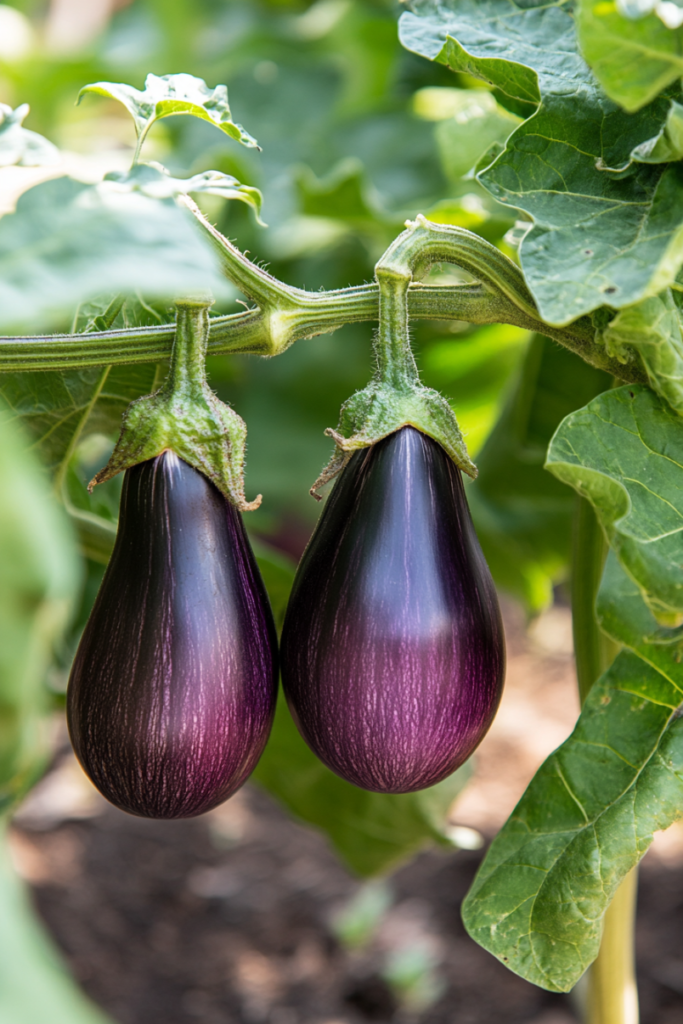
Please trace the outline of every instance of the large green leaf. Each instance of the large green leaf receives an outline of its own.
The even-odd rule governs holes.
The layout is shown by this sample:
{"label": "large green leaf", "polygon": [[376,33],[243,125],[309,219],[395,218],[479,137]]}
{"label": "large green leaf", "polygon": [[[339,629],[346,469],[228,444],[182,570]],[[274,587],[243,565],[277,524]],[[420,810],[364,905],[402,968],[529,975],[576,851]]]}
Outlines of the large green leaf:
{"label": "large green leaf", "polygon": [[683,611],[683,565],[680,554],[683,531],[683,420],[646,386],[625,386],[602,395],[582,409],[567,417],[559,428],[549,448],[547,467],[557,478],[567,483],[591,501],[611,546],[662,622],[676,622]]}
{"label": "large green leaf", "polygon": [[530,344],[519,376],[499,419],[477,459],[479,477],[466,491],[483,550],[498,585],[522,598],[530,611],[538,611],[552,599],[552,585],[561,577],[569,559],[574,498],[572,491],[551,477],[543,468],[549,442],[562,418],[611,385],[609,376],[585,363],[576,356],[547,339],[537,335]]}
{"label": "large green leaf", "polygon": [[683,805],[683,721],[676,714],[683,695],[683,671],[676,644],[648,643],[647,638],[657,634],[657,624],[636,588],[611,555],[597,605],[603,627],[627,647],[591,690],[572,736],[544,763],[491,847],[463,907],[463,919],[471,936],[524,978],[553,991],[569,991],[598,953],[604,913],[621,881],[646,852],[655,832],[681,816]]}
{"label": "large green leaf", "polygon": [[537,112],[512,134],[503,153],[477,177],[499,201],[524,211],[535,222],[521,243],[520,257],[525,276],[543,317],[550,323],[564,324],[607,303],[616,309],[657,293],[673,282],[683,259],[683,173],[678,165],[639,164],[636,159],[659,140],[677,94],[659,97],[636,113],[628,114],[604,95],[578,50],[574,22],[567,3],[516,6],[511,0],[445,0],[413,0],[412,11],[401,18],[401,39],[408,48],[491,83],[517,100],[541,102]]}
{"label": "large green leaf", "polygon": [[21,195],[15,212],[0,219],[0,329],[36,328],[61,321],[80,301],[109,290],[172,298],[196,289],[213,289],[218,298],[233,294],[221,274],[215,254],[200,233],[190,213],[177,206],[173,200],[156,200],[136,192],[118,192],[113,185],[89,186],[65,177],[38,185]]}
{"label": "large green leaf", "polygon": [[636,110],[651,101],[665,88],[683,74],[683,28],[671,29],[653,12],[636,19],[626,16],[617,4],[598,0],[579,0],[577,15],[578,38],[583,54],[608,96],[628,110]]}

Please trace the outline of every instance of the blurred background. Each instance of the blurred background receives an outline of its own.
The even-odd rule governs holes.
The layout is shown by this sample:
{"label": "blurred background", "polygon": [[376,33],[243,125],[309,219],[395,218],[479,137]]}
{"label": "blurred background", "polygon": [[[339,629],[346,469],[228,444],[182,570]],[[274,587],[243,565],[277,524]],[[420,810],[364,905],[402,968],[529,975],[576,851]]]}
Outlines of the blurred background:
{"label": "blurred background", "polygon": [[[458,908],[488,840],[507,817],[542,759],[568,735],[578,712],[566,591],[573,496],[542,470],[546,445],[560,419],[609,385],[608,379],[554,344],[513,327],[431,321],[413,324],[414,347],[424,383],[442,391],[452,403],[481,476],[468,492],[479,535],[503,597],[511,663],[503,707],[475,762],[442,791],[413,800],[367,796],[337,780],[308,754],[281,706],[272,741],[251,785],[217,811],[197,821],[171,824],[138,821],[105,806],[68,753],[62,711],[69,664],[103,572],[106,556],[82,545],[80,557],[57,509],[26,520],[26,500],[46,510],[51,502],[43,470],[10,456],[20,442],[8,433],[0,509],[0,609],[18,606],[18,574],[30,584],[16,664],[31,661],[31,698],[4,693],[0,727],[33,750],[39,706],[43,756],[22,770],[21,789],[49,768],[14,816],[8,847],[15,870],[31,887],[33,904],[53,936],[46,940],[6,859],[0,877],[0,1020],[5,1024],[224,1024],[333,1024],[396,1020],[477,1024],[567,1024],[578,1019],[578,1001],[542,992],[516,978],[466,938]],[[103,80],[143,87],[145,75],[185,72],[228,87],[233,118],[258,139],[262,152],[245,149],[203,122],[179,116],[154,125],[143,154],[182,177],[215,168],[263,191],[263,228],[247,206],[204,195],[199,205],[221,231],[279,278],[298,287],[333,289],[372,280],[375,261],[414,215],[475,230],[513,258],[523,228],[478,185],[471,172],[482,154],[503,140],[529,111],[473,80],[403,51],[397,40],[398,2],[383,0],[21,0],[0,5],[0,104],[31,104],[25,126],[59,146],[60,156],[48,167],[0,166],[0,212],[12,211],[20,193],[46,178],[67,174],[89,183],[129,166],[135,139],[130,116],[117,102],[90,95],[75,105],[82,85]],[[277,615],[282,615],[294,568],[320,512],[308,489],[331,454],[324,428],[336,425],[340,404],[370,377],[372,324],[301,342],[276,359],[212,357],[210,383],[248,424],[247,495],[264,494],[263,507],[246,518]],[[674,1024],[683,1014],[683,962],[674,955],[683,905],[683,831],[675,826],[656,841],[643,869],[639,950],[644,1024]],[[105,462],[127,401],[151,389],[157,367],[113,373],[77,444],[64,468],[68,502],[114,529],[120,478],[87,496],[83,484]],[[5,374],[1,390],[44,464],[52,465],[55,444],[91,374]],[[170,307],[140,299],[119,322],[152,323],[171,320]],[[56,330],[81,329],[98,304],[51,326]],[[8,611],[0,628],[0,653],[20,632]],[[446,266],[432,269],[432,281],[464,282],[464,274]],[[37,606],[56,609],[45,628],[35,629]],[[216,313],[240,309],[238,294],[221,300]],[[71,985],[65,963],[89,998]]]}

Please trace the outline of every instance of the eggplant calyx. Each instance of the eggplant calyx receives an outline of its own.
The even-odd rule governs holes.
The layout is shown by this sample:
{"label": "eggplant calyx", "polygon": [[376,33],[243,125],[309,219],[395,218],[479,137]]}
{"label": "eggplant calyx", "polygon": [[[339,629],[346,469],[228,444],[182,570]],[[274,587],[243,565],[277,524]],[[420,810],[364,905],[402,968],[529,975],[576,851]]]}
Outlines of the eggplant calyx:
{"label": "eggplant calyx", "polygon": [[242,418],[214,394],[206,380],[204,363],[208,333],[208,302],[198,301],[178,302],[177,329],[168,377],[156,393],[133,400],[124,414],[121,433],[109,462],[90,482],[89,490],[127,469],[156,457],[166,450],[173,451],[177,456],[210,479],[227,499],[241,511],[253,510],[261,504],[261,494],[252,503],[246,500],[244,489],[244,468],[247,427]]}
{"label": "eggplant calyx", "polygon": [[376,380],[353,396],[342,406],[338,429],[329,428],[324,432],[335,440],[335,449],[330,461],[323,470],[311,489],[312,496],[321,501],[319,490],[343,470],[353,453],[359,449],[369,447],[406,426],[411,426],[439,443],[459,469],[474,479],[477,475],[476,467],[469,457],[464,439],[454,414],[447,400],[435,390],[425,387],[416,380],[404,380],[399,387]]}

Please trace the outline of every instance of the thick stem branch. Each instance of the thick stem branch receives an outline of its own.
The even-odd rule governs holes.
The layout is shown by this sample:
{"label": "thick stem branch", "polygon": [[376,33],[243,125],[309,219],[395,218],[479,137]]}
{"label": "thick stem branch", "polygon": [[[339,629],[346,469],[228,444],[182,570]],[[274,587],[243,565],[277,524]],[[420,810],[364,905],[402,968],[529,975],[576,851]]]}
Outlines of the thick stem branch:
{"label": "thick stem branch", "polygon": [[[638,999],[634,968],[634,927],[637,869],[633,869],[623,881],[605,915],[600,951],[588,974],[588,990],[586,1004],[586,1024],[638,1024]],[[592,686],[614,659],[618,648],[599,628],[595,614],[595,604],[607,550],[605,539],[592,507],[585,499],[578,496],[574,524],[572,571],[572,605],[574,644],[580,699],[584,702]]]}
{"label": "thick stem branch", "polygon": [[[410,319],[457,320],[474,324],[507,323],[551,337],[592,364],[629,383],[647,383],[647,376],[638,362],[622,364],[607,355],[603,346],[596,342],[592,321],[586,316],[565,327],[548,326],[539,318],[519,271],[509,259],[472,233],[419,222],[421,249],[412,254],[418,271],[436,260],[452,260],[481,280],[482,284],[436,287],[412,283],[408,289],[408,310]],[[219,254],[227,277],[257,304],[257,308],[210,319],[209,355],[238,354],[277,355],[299,339],[332,333],[345,324],[379,320],[379,286],[375,283],[327,292],[311,292],[287,286],[250,261],[200,215],[199,222]],[[169,359],[174,335],[174,324],[148,327],[29,337],[0,337],[0,372],[31,370],[62,370],[163,361]],[[396,240],[381,262],[393,261],[404,268],[408,249],[414,246],[415,231],[407,231]],[[412,263],[408,270],[408,281],[412,275]]]}

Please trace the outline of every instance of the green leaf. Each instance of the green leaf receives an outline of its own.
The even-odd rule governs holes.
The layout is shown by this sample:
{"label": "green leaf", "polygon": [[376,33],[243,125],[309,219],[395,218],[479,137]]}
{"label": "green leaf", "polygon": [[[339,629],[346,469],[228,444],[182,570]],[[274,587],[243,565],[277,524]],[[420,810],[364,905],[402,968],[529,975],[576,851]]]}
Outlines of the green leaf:
{"label": "green leaf", "polygon": [[122,416],[131,400],[152,391],[155,381],[156,367],[152,364],[91,368],[78,371],[42,371],[1,375],[0,392],[16,421],[20,422],[31,440],[31,447],[52,474],[63,477],[78,444],[90,434],[118,435]]}
{"label": "green leaf", "polygon": [[79,568],[73,539],[66,518],[58,507],[37,461],[25,452],[26,440],[9,420],[5,406],[0,404],[0,813],[4,813],[30,786],[44,766],[49,736],[45,720],[46,704],[44,677],[52,655],[53,646],[66,624],[80,581]]}
{"label": "green leaf", "polygon": [[83,87],[79,94],[79,102],[84,93],[95,93],[121,102],[132,115],[138,138],[141,142],[155,121],[170,116],[185,114],[207,121],[219,128],[230,137],[251,148],[259,148],[256,140],[239,125],[232,120],[228,99],[227,87],[223,84],[210,89],[203,80],[188,74],[179,74],[160,76],[149,74],[145,81],[145,88],[141,91],[122,83],[99,82]]}
{"label": "green leaf", "polygon": [[575,355],[537,334],[531,341],[518,378],[499,419],[477,459],[479,476],[467,489],[468,498],[483,551],[498,585],[522,598],[530,611],[539,611],[552,599],[552,586],[563,574],[569,558],[574,500],[573,493],[543,470],[548,444],[562,418],[611,385],[609,376],[585,363]]}
{"label": "green leaf", "polygon": [[15,165],[28,166],[50,165],[59,162],[60,157],[59,150],[50,142],[42,136],[24,128],[21,124],[30,111],[27,103],[14,109],[0,102],[0,167]]}
{"label": "green leaf", "polygon": [[570,991],[599,952],[603,915],[622,879],[646,852],[655,831],[666,827],[680,816],[683,797],[683,720],[674,716],[683,695],[683,670],[678,666],[674,682],[629,651],[623,651],[591,691],[572,735],[540,768],[511,817],[495,839],[463,905],[463,920],[470,935],[520,976],[550,991]]}
{"label": "green leaf", "polygon": [[646,370],[652,387],[679,415],[683,415],[683,339],[678,308],[670,289],[660,295],[650,298],[621,310],[600,333],[609,352],[626,361],[632,351],[637,351]]}
{"label": "green leaf", "polygon": [[0,920],[0,1019],[12,1024],[98,1024],[113,1024],[110,1018],[86,998],[73,981],[57,950],[33,912],[28,894],[12,869],[7,848],[6,823],[3,824],[0,840],[0,900],[3,910]]}
{"label": "green leaf", "polygon": [[637,164],[637,158],[655,150],[678,92],[661,96],[634,114],[625,113],[603,94],[579,52],[569,4],[518,6],[510,0],[445,0],[413,0],[413,12],[401,18],[401,41],[410,49],[489,82],[517,99],[541,101],[539,109],[510,136],[505,151],[477,177],[498,201],[524,211],[535,222],[520,245],[520,262],[544,320],[563,325],[606,303],[617,309],[658,293],[674,282],[683,257],[683,174],[679,165]]}
{"label": "green leaf", "polygon": [[552,441],[548,453],[547,469],[591,501],[612,548],[660,620],[666,624],[677,623],[683,609],[683,567],[680,556],[680,539],[683,532],[683,420],[646,386],[626,386],[604,394],[564,420]]}
{"label": "green leaf", "polygon": [[683,106],[672,99],[666,121],[658,134],[651,139],[634,148],[631,155],[634,160],[645,163],[664,163],[681,159],[683,155]]}
{"label": "green leaf", "polygon": [[617,4],[600,0],[579,0],[577,15],[577,28],[579,43],[583,54],[608,96],[629,111],[637,110],[652,100],[665,88],[683,74],[683,28],[669,29],[654,12],[635,20],[624,15]]}
{"label": "green leaf", "polygon": [[254,210],[257,220],[262,226],[266,226],[260,219],[262,196],[260,190],[254,187],[240,184],[234,176],[217,171],[206,171],[185,179],[174,178],[166,168],[159,164],[137,163],[129,172],[111,172],[105,176],[104,181],[111,184],[113,190],[123,192],[138,192],[152,199],[170,199],[180,195],[201,193],[214,195],[227,199],[236,199],[245,203]]}
{"label": "green leaf", "polygon": [[278,701],[274,726],[266,749],[252,777],[296,816],[324,832],[337,852],[353,871],[362,876],[375,875],[393,868],[429,844],[444,840],[436,822],[441,814],[441,828],[445,827],[445,814],[470,774],[466,766],[435,787],[416,794],[388,795],[367,792],[347,783],[327,769],[308,748],[299,734],[282,697]]}
{"label": "green leaf", "polygon": [[81,301],[106,290],[134,293],[139,290],[154,296],[172,298],[190,291],[211,288],[219,298],[233,295],[220,272],[215,254],[198,229],[191,214],[177,206],[172,200],[153,200],[139,193],[117,193],[112,186],[91,186],[63,177],[36,186],[21,195],[15,212],[0,219],[0,329],[39,328],[58,322]]}

